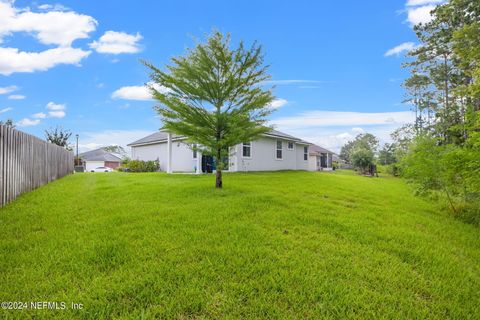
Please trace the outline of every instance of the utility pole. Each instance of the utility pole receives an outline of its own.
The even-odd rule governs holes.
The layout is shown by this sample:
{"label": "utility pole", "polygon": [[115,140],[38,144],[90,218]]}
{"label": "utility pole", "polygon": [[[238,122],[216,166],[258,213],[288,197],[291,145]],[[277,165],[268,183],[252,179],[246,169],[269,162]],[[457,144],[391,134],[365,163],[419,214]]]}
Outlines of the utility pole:
{"label": "utility pole", "polygon": [[78,146],[79,134],[76,134],[76,161],[74,162],[78,163]]}

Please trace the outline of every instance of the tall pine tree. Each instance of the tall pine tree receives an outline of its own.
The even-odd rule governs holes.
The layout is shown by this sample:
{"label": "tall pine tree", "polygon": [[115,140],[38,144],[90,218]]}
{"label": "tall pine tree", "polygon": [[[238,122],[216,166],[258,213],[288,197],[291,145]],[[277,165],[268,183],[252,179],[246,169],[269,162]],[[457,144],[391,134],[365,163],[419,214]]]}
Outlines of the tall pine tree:
{"label": "tall pine tree", "polygon": [[266,126],[266,117],[273,111],[269,106],[274,98],[271,90],[263,90],[261,83],[270,78],[264,63],[261,47],[255,43],[247,49],[242,41],[233,50],[230,36],[215,31],[206,41],[187,51],[186,55],[173,58],[171,63],[163,71],[148,62],[143,62],[151,71],[151,88],[154,98],[161,103],[156,109],[161,116],[164,128],[171,132],[184,136],[204,154],[213,155],[216,161],[216,188],[222,188],[222,171],[225,165],[223,159],[228,156],[232,147],[240,143],[253,140],[271,129]]}

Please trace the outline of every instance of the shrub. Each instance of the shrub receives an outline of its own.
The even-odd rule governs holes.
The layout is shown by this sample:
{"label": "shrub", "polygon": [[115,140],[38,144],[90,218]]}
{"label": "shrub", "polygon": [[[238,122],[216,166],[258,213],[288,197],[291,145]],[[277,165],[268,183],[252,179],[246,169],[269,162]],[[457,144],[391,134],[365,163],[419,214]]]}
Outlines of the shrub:
{"label": "shrub", "polygon": [[360,170],[364,173],[368,171],[368,168],[372,166],[374,163],[374,155],[373,151],[370,150],[365,148],[359,148],[354,150],[351,154],[351,161],[352,163],[355,168]]}
{"label": "shrub", "polygon": [[477,154],[480,154],[480,143],[477,145],[473,144],[475,136],[468,141],[473,145],[460,146],[440,144],[438,139],[427,136],[420,136],[416,138],[409,151],[402,161],[401,166],[401,171],[402,175],[415,185],[419,194],[430,195],[433,193],[437,193],[445,197],[454,214],[463,220],[475,224],[479,224],[480,220],[480,179],[479,177],[480,159]]}
{"label": "shrub", "polygon": [[129,170],[127,171],[134,172],[155,172],[159,170],[160,169],[159,162],[158,160],[152,161],[131,160],[126,163],[126,165],[124,162],[123,166]]}
{"label": "shrub", "polygon": [[386,165],[382,165],[378,164],[377,167],[377,172],[380,173],[386,173],[390,175],[398,177],[399,175],[400,177],[400,167],[398,163],[391,163],[393,164]]}

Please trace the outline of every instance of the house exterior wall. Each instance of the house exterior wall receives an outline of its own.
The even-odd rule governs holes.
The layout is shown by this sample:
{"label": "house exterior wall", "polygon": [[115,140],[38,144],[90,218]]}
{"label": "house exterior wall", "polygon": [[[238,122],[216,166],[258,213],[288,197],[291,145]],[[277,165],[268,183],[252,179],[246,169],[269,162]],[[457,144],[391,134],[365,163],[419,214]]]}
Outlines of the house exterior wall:
{"label": "house exterior wall", "polygon": [[85,167],[87,172],[89,172],[94,169],[98,167],[106,166],[104,165],[104,161],[85,161]]}
{"label": "house exterior wall", "polygon": [[105,161],[104,164],[105,167],[108,167],[114,169],[120,166],[120,162],[112,161]]}
{"label": "house exterior wall", "polygon": [[[308,170],[308,151],[309,153],[308,145],[301,145],[297,144],[296,147],[297,153],[296,151],[297,161],[297,168],[294,170]],[[305,159],[304,157],[305,153],[307,154],[307,158]],[[306,148],[306,149],[303,148],[307,147]]]}
{"label": "house exterior wall", "polygon": [[[167,167],[167,142],[160,142],[160,143],[138,146],[132,146],[132,159],[147,161],[159,160],[160,167],[160,171],[166,171]],[[194,172],[195,170],[197,161],[193,157],[193,152],[187,144],[181,141],[172,141],[172,170],[178,172]]]}
{"label": "house exterior wall", "polygon": [[[193,152],[189,145],[183,142],[179,141],[172,141],[172,170],[175,172],[195,172],[196,167],[197,163],[197,160],[193,158]],[[166,150],[165,148],[165,160],[167,159]],[[165,142],[165,146],[167,145]],[[165,167],[166,169],[166,162]]]}
{"label": "house exterior wall", "polygon": [[[321,153],[317,154],[311,154],[309,155],[308,168],[309,171],[328,170],[332,169],[332,159],[333,155],[330,153]],[[321,165],[321,155],[325,155],[327,157],[326,164],[327,166],[322,168]]]}
{"label": "house exterior wall", "polygon": [[[133,146],[131,147],[131,151],[132,159],[135,160],[150,161],[159,159],[160,160],[161,155],[165,154],[166,152],[166,144],[162,144],[158,143],[159,144],[154,144],[138,146]],[[165,162],[166,160],[166,154],[165,156]]]}
{"label": "house exterior wall", "polygon": [[[308,161],[303,160],[303,145],[294,143],[294,150],[288,150],[288,140],[268,137],[263,137],[255,141],[252,141],[251,146],[251,157],[247,158],[243,156],[242,145],[236,145],[234,155],[232,156],[233,160],[232,171],[265,171],[288,170],[308,170]],[[278,139],[282,142],[282,151],[283,155],[282,159],[276,159],[276,145]]]}
{"label": "house exterior wall", "polygon": [[[288,149],[288,140],[269,137],[263,137],[252,142],[251,157],[247,158],[243,157],[241,144],[237,145],[231,150],[229,158],[229,166],[228,170],[232,172],[239,171],[266,171],[289,170],[309,170],[309,161],[304,159],[304,145],[295,143],[293,151]],[[197,160],[193,158],[193,152],[188,144],[178,141],[172,141],[172,170],[175,172],[195,172],[197,164]],[[141,160],[160,160],[160,171],[166,171],[167,165],[167,142],[158,142],[160,143],[140,146],[132,146],[132,159]],[[283,155],[282,159],[276,159],[276,146],[277,140],[282,141],[282,145]]]}
{"label": "house exterior wall", "polygon": [[315,171],[319,170],[319,168],[317,162],[321,160],[317,159],[320,156],[314,155],[309,155],[308,168],[309,171]]}

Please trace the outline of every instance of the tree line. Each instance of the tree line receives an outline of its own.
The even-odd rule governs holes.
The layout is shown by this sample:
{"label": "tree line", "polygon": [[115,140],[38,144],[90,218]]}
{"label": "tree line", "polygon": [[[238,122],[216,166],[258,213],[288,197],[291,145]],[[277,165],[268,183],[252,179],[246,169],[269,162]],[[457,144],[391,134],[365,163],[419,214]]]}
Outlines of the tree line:
{"label": "tree line", "polygon": [[[412,106],[415,113],[415,121],[395,131],[392,135],[393,143],[385,145],[378,153],[378,162],[389,166],[392,172],[405,178],[413,184],[419,194],[432,196],[438,199],[445,199],[454,214],[472,223],[480,224],[480,1],[462,0],[453,0],[437,7],[431,12],[433,19],[429,22],[416,25],[414,30],[420,43],[414,50],[409,53],[403,67],[409,70],[410,74],[403,84],[406,94],[406,101]],[[349,143],[341,150],[348,154]]]}

